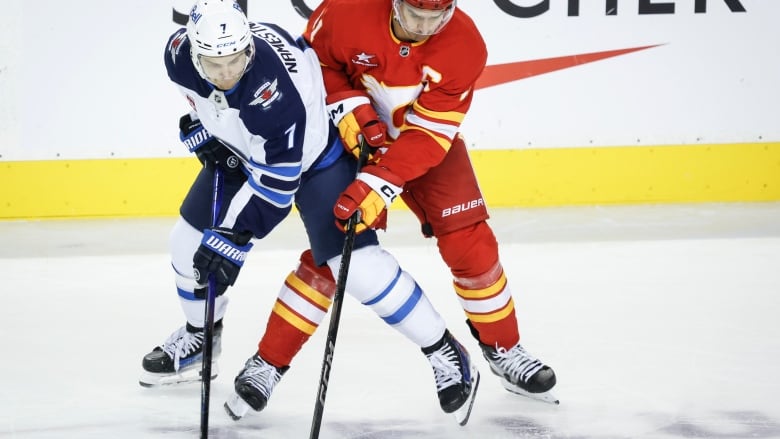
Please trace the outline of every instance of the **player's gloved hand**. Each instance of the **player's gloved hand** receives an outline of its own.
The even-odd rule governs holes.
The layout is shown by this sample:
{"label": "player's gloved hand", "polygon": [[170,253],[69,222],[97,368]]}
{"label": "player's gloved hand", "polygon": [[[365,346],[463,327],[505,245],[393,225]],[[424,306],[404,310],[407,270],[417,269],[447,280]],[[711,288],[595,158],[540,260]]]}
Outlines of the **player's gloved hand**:
{"label": "player's gloved hand", "polygon": [[193,264],[195,279],[198,285],[195,290],[195,296],[204,299],[209,275],[213,275],[216,287],[216,295],[222,295],[228,287],[234,284],[248,252],[254,246],[250,243],[252,232],[238,232],[234,230],[222,228],[213,228],[205,231],[200,245],[193,258]]}
{"label": "player's gloved hand", "polygon": [[241,173],[240,161],[238,157],[220,141],[212,136],[208,132],[199,120],[193,120],[189,113],[181,117],[179,122],[180,132],[180,139],[190,152],[194,152],[202,164],[208,162],[220,167],[223,171],[231,173]]}
{"label": "player's gloved hand", "polygon": [[369,160],[378,147],[384,146],[387,136],[387,125],[379,119],[367,96],[360,95],[355,96],[348,92],[347,96],[341,95],[329,96],[327,105],[329,113],[339,130],[340,136],[345,149],[356,157],[359,157],[360,145],[360,138],[363,138],[371,149],[369,153]]}
{"label": "player's gloved hand", "polygon": [[356,211],[360,211],[360,220],[355,229],[356,233],[361,233],[368,228],[375,229],[386,229],[387,209],[395,198],[402,192],[403,180],[385,168],[374,165],[366,165],[352,183],[341,193],[334,206],[334,214],[336,218],[336,225],[343,230],[346,230],[347,221]]}

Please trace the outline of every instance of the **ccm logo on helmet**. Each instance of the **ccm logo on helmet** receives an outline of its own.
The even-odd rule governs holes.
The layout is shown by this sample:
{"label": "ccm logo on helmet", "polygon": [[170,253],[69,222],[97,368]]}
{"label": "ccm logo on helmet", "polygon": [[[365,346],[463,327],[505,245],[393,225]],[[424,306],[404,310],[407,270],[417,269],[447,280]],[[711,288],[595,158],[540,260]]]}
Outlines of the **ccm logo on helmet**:
{"label": "ccm logo on helmet", "polygon": [[449,208],[442,210],[442,217],[446,217],[464,212],[471,209],[476,208],[480,206],[484,206],[484,202],[482,198],[478,198],[464,203],[459,204]]}

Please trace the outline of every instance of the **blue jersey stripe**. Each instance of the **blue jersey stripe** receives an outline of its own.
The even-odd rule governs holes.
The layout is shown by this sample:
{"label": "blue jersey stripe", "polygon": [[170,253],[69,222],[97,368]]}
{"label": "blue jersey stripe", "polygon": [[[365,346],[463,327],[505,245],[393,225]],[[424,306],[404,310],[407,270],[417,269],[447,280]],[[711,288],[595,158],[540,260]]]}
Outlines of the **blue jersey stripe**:
{"label": "blue jersey stripe", "polygon": [[260,185],[252,179],[248,179],[248,183],[259,197],[279,207],[285,207],[291,205],[295,193],[281,193]]}
{"label": "blue jersey stripe", "polygon": [[272,165],[259,163],[251,159],[249,160],[251,166],[260,170],[264,174],[270,175],[280,179],[295,179],[302,173],[302,166],[300,163],[290,164],[278,164]]}

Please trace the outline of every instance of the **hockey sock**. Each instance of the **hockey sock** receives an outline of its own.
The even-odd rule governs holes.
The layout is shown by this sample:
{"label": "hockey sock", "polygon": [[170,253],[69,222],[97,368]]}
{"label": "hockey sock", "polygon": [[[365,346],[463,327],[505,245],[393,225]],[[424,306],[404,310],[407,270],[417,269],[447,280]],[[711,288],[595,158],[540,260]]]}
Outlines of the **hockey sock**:
{"label": "hockey sock", "polygon": [[519,342],[519,335],[514,304],[503,269],[499,262],[492,269],[480,276],[469,278],[456,278],[453,285],[472,329],[472,333],[476,332],[481,343],[491,346],[503,347],[509,349]]}
{"label": "hockey sock", "polygon": [[[430,346],[441,338],[445,330],[445,322],[434,308],[421,288],[410,274],[402,269],[392,255],[377,245],[362,247],[353,252],[346,288],[346,292],[376,313],[382,320],[420,347]],[[340,263],[340,256],[327,261],[331,269],[337,271]]]}
{"label": "hockey sock", "polygon": [[481,343],[492,346],[497,345],[509,349],[519,342],[519,335],[513,299],[502,267],[498,257],[498,244],[492,231],[486,222],[483,221],[436,238],[440,253],[452,272],[454,279],[453,285],[465,313]]}
{"label": "hockey sock", "polygon": [[279,368],[289,366],[293,358],[322,322],[331,304],[335,289],[335,282],[328,266],[316,267],[310,250],[306,250],[301,256],[299,266],[288,275],[280,291],[267,324],[266,330],[258,346],[258,354],[266,361]]}

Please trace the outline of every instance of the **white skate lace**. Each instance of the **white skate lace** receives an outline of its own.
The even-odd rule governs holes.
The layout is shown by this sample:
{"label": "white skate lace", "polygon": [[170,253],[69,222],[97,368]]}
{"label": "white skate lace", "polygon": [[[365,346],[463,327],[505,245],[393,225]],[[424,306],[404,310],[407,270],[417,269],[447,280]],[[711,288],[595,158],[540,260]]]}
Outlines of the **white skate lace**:
{"label": "white skate lace", "polygon": [[203,332],[191,333],[186,330],[186,327],[182,327],[171,335],[164,343],[161,347],[166,354],[174,360],[174,370],[178,372],[179,368],[180,359],[185,357],[201,348],[203,340]]}
{"label": "white skate lace", "polygon": [[508,351],[502,347],[497,347],[495,355],[496,359],[495,363],[511,376],[513,382],[521,381],[526,382],[544,366],[541,362],[526,352],[519,343]]}
{"label": "white skate lace", "polygon": [[437,389],[439,391],[446,388],[460,383],[462,379],[462,374],[459,366],[458,355],[449,344],[446,344],[429,355],[428,358],[433,368],[434,372]]}
{"label": "white skate lace", "polygon": [[255,355],[246,364],[245,370],[241,374],[239,379],[248,383],[261,392],[266,399],[270,398],[270,395],[274,387],[281,380],[281,375],[276,368]]}

